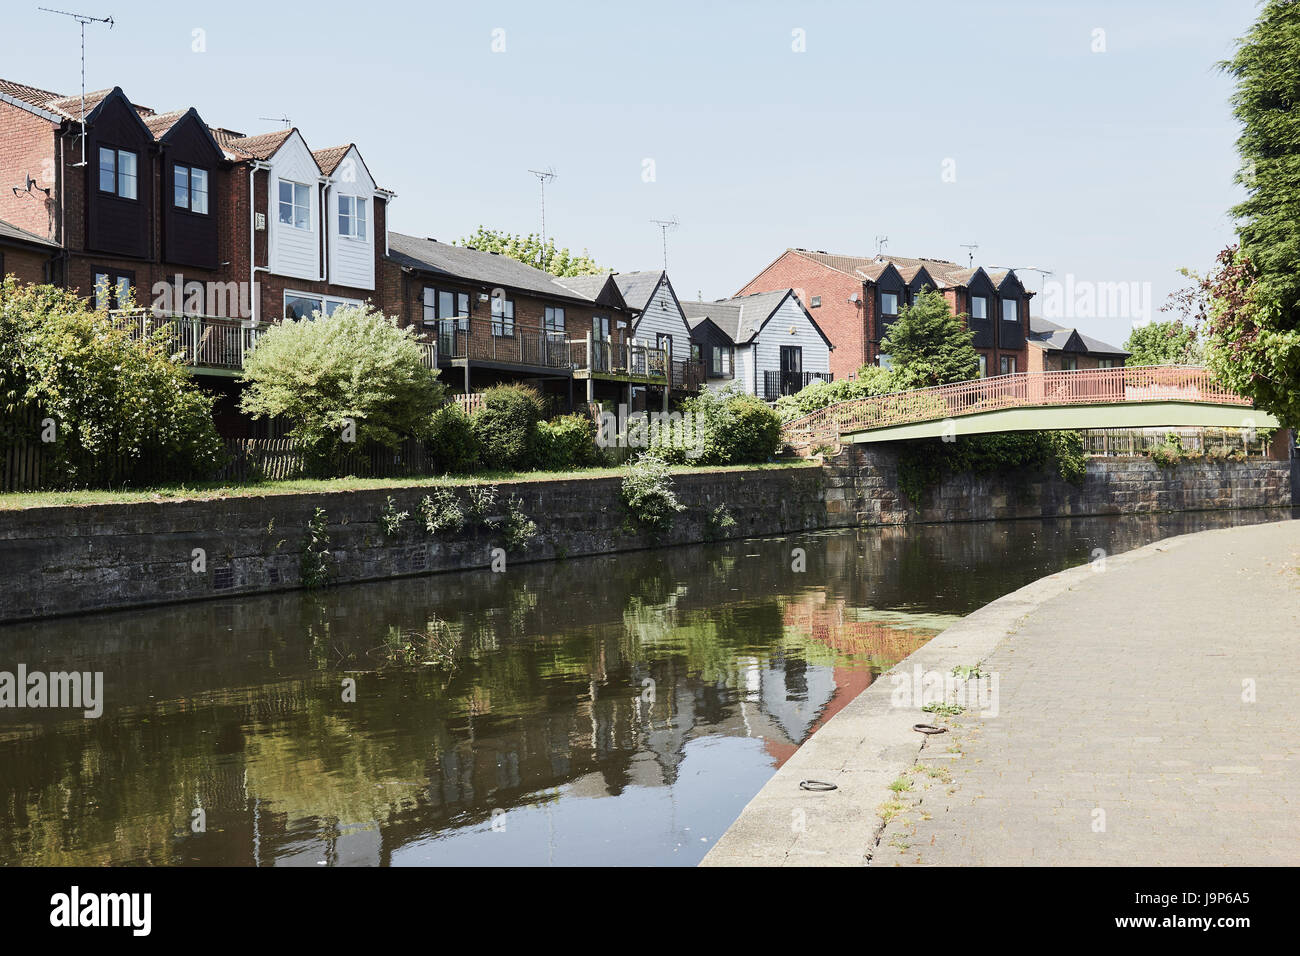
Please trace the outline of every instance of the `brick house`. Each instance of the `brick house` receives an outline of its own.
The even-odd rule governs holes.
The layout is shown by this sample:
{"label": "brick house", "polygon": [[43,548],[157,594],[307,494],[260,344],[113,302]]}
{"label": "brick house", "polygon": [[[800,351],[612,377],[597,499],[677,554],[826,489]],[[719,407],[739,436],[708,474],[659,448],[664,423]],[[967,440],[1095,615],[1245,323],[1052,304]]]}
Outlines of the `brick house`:
{"label": "brick house", "polygon": [[1075,328],[1064,327],[1037,316],[1031,316],[1027,371],[1047,371],[1122,367],[1130,353],[1121,348],[1083,334]]}
{"label": "brick house", "polygon": [[683,369],[689,363],[657,340],[637,338],[644,309],[633,308],[623,296],[616,274],[559,278],[504,255],[397,233],[389,234],[389,253],[381,266],[379,303],[385,312],[437,342],[437,360],[447,385],[468,394],[501,382],[520,382],[534,385],[560,407],[573,408],[583,400],[625,402],[635,409],[666,405],[669,391],[699,386]]}
{"label": "brick house", "polygon": [[980,359],[981,376],[1026,370],[1028,366],[1029,304],[1034,293],[1027,291],[1013,271],[988,272],[981,267],[964,267],[946,260],[909,258],[885,254],[874,257],[845,256],[790,247],[738,292],[738,296],[792,288],[834,346],[830,370],[836,379],[854,378],[861,366],[888,363],[888,356],[882,356],[880,344],[897,313],[927,286],[941,293],[973,334],[973,344]]}
{"label": "brick house", "polygon": [[12,273],[20,282],[39,284],[48,282],[59,251],[57,244],[10,223],[0,220],[0,277]]}

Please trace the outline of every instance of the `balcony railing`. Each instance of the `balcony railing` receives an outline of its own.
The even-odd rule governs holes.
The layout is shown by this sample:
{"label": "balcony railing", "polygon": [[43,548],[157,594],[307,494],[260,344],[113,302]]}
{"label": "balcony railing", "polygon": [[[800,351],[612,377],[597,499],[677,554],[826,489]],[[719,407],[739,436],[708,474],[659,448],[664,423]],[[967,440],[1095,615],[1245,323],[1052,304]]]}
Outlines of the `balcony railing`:
{"label": "balcony railing", "polygon": [[761,398],[768,401],[773,401],[782,396],[794,394],[816,381],[830,382],[834,379],[831,372],[792,372],[777,370],[764,370]]}
{"label": "balcony railing", "polygon": [[704,379],[703,365],[698,362],[672,359],[669,350],[629,340],[622,334],[600,339],[590,332],[583,338],[569,337],[567,332],[512,323],[504,324],[498,319],[469,317],[443,320],[427,328],[437,341],[439,359],[496,362],[533,368],[551,369],[639,379],[651,384],[662,383],[674,388],[697,390]]}
{"label": "balcony railing", "polygon": [[[142,340],[163,333],[169,353],[195,370],[242,371],[246,354],[254,348],[260,335],[268,326],[254,326],[242,320],[207,316],[179,314],[158,314],[150,310],[112,312],[114,322],[136,339]],[[423,364],[429,368],[436,368],[437,351],[436,342],[416,340],[421,351]]]}

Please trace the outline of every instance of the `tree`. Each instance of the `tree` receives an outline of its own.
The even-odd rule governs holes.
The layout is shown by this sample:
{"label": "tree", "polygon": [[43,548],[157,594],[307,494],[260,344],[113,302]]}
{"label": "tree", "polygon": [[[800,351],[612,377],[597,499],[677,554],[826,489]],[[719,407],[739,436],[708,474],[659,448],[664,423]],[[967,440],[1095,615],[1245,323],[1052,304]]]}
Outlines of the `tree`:
{"label": "tree", "polygon": [[1125,350],[1131,353],[1125,364],[1129,366],[1169,365],[1199,365],[1202,360],[1202,352],[1194,325],[1176,319],[1168,321],[1151,322],[1146,325],[1134,327],[1124,345]]}
{"label": "tree", "polygon": [[[0,455],[6,444],[45,448],[48,461],[42,478],[46,487],[139,484],[210,478],[219,461],[220,443],[212,418],[213,398],[200,390],[184,366],[172,358],[169,330],[165,327],[144,336],[103,312],[95,312],[76,294],[47,285],[22,286],[10,275],[0,286]],[[36,411],[38,425],[24,413]]]}
{"label": "tree", "polygon": [[581,255],[574,254],[567,248],[557,249],[553,239],[548,239],[543,243],[537,234],[522,236],[489,229],[481,225],[472,235],[457,240],[456,244],[482,251],[499,253],[560,277],[602,274],[611,271],[600,266],[590,257],[585,249]]}
{"label": "tree", "polygon": [[1300,426],[1300,268],[1300,150],[1300,5],[1288,0],[1267,0],[1256,23],[1239,43],[1234,57],[1219,66],[1237,81],[1232,108],[1243,129],[1236,143],[1242,162],[1236,180],[1247,189],[1247,198],[1232,210],[1238,221],[1239,246],[1221,252],[1215,270],[1199,284],[1206,298],[1208,361],[1225,382],[1290,427]]}
{"label": "tree", "polygon": [[314,470],[327,467],[352,448],[372,442],[392,449],[407,437],[427,437],[434,412],[443,404],[444,390],[437,380],[437,371],[425,365],[423,353],[410,328],[404,330],[370,306],[340,307],[327,317],[319,313],[298,321],[287,320],[264,331],[246,358],[243,380],[248,386],[240,402],[241,409],[255,418],[279,417],[290,423],[290,435],[303,443]]}
{"label": "tree", "polygon": [[891,357],[894,373],[894,386],[900,389],[918,388],[972,379],[978,374],[978,357],[972,345],[972,335],[952,312],[943,296],[931,289],[920,293],[912,305],[904,307],[881,343],[881,351]]}

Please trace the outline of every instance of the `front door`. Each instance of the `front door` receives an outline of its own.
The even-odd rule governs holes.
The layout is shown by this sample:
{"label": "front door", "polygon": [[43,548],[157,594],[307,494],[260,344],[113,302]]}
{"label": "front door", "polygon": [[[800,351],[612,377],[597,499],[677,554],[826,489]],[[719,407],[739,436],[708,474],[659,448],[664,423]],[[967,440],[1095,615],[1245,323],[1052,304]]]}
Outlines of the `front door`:
{"label": "front door", "polygon": [[798,346],[781,346],[780,353],[780,395],[787,395],[793,394],[802,388],[802,349]]}

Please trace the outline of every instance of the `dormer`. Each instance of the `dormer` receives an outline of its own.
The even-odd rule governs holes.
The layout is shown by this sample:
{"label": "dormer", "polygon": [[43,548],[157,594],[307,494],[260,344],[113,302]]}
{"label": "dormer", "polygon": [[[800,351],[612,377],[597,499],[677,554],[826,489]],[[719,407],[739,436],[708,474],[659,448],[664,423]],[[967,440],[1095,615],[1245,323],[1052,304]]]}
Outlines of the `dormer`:
{"label": "dormer", "polygon": [[267,221],[269,236],[269,269],[272,274],[315,281],[321,279],[321,233],[320,184],[323,178],[318,164],[298,131],[294,128],[283,134],[278,146],[262,160],[268,168],[269,202]]}
{"label": "dormer", "polygon": [[153,254],[150,245],[155,153],[153,135],[120,88],[114,87],[86,116],[86,163],[87,187],[86,220],[87,225],[86,248],[91,251],[147,259]]}
{"label": "dormer", "polygon": [[161,148],[163,223],[163,261],[210,269],[218,268],[218,214],[221,207],[218,191],[219,168],[224,162],[222,150],[197,112],[192,108],[180,114],[163,114],[145,121],[157,137]]}
{"label": "dormer", "polygon": [[383,242],[383,237],[376,238],[378,227],[377,206],[387,195],[380,191],[355,145],[350,144],[313,152],[315,161],[326,178],[322,190],[327,227],[325,232],[328,279],[333,284],[368,290],[375,289],[376,242]]}
{"label": "dormer", "polygon": [[1019,349],[1024,347],[1026,340],[1026,332],[1028,325],[1029,295],[1013,271],[1008,271],[1001,279],[997,289],[997,342],[999,348],[1012,349]]}

